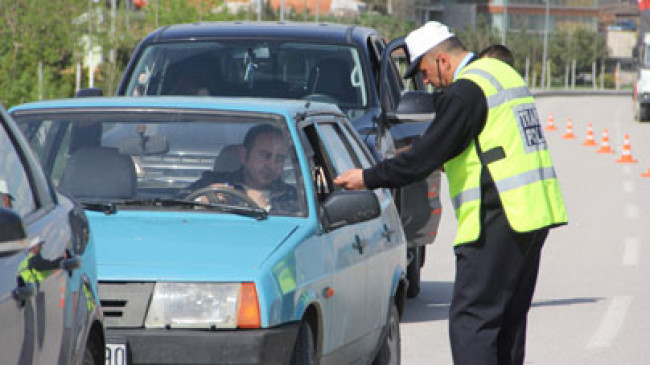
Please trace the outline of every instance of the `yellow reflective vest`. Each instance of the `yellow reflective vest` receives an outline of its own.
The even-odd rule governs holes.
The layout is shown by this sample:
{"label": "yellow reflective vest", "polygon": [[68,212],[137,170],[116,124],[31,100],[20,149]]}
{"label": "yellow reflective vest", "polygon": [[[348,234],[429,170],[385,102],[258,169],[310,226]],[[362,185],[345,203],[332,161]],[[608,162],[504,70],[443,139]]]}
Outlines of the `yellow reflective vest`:
{"label": "yellow reflective vest", "polygon": [[523,233],[566,223],[567,219],[564,202],[540,123],[534,100],[524,81],[516,71],[504,63],[492,58],[482,58],[471,63],[461,70],[457,78],[470,80],[481,88],[487,100],[488,110],[486,123],[482,131],[461,154],[446,162],[444,166],[449,183],[450,194],[458,222],[458,230],[454,245],[477,241],[481,231],[480,211],[481,207],[481,170],[486,166],[496,186],[507,220],[514,231]]}

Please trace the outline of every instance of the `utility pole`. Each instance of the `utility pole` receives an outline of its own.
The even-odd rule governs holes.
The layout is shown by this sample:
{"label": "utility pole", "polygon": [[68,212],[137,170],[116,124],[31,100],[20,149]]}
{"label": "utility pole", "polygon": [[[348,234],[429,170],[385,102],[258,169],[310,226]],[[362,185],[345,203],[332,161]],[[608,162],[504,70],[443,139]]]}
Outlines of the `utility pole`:
{"label": "utility pole", "polygon": [[284,20],[284,9],[285,5],[284,4],[284,0],[281,0],[280,11],[280,21],[283,22]]}
{"label": "utility pole", "polygon": [[548,42],[549,22],[550,4],[550,0],[544,0],[546,5],[545,8],[545,25],[544,32],[543,53],[542,74],[541,85],[544,89],[545,82],[544,84],[546,73],[547,56]]}
{"label": "utility pole", "polygon": [[89,0],[88,17],[89,28],[88,45],[88,57],[89,63],[88,67],[89,87],[94,87],[94,70],[93,63],[94,65],[93,54],[93,5],[92,7],[93,0]]}
{"label": "utility pole", "polygon": [[503,45],[506,45],[508,26],[508,0],[502,0],[504,1],[503,22],[502,41],[501,41]]}

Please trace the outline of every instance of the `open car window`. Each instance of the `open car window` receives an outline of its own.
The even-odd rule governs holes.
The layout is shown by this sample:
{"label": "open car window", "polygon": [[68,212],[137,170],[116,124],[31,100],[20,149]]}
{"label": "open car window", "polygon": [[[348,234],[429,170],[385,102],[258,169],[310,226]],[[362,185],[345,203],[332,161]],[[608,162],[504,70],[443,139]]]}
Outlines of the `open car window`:
{"label": "open car window", "polygon": [[354,46],[299,42],[286,40],[257,40],[226,39],[217,41],[154,44],[145,49],[134,68],[127,83],[126,94],[131,96],[150,95],[175,95],[253,97],[263,97],[312,100],[334,103],[343,109],[362,109],[368,106],[368,87],[359,52]]}
{"label": "open car window", "polygon": [[[130,209],[139,209],[137,202],[156,202],[199,198],[195,191],[213,190],[228,198],[222,203],[229,205],[249,204],[240,196],[249,195],[262,196],[265,203],[260,205],[272,215],[305,216],[307,211],[303,184],[293,142],[286,127],[286,122],[280,117],[247,113],[155,111],[145,113],[126,110],[81,110],[72,112],[49,112],[37,114],[21,114],[14,117],[56,187],[61,191],[83,202],[122,203]],[[159,204],[160,209],[178,208],[172,204]],[[252,143],[245,138],[257,131]]]}

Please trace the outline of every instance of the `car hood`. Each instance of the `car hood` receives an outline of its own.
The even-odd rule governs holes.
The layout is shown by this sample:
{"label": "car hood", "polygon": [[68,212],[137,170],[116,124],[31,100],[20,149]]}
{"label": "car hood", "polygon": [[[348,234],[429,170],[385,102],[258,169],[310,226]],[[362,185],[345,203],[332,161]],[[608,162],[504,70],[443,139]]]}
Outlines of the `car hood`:
{"label": "car hood", "polygon": [[91,230],[97,247],[96,252],[99,281],[251,281],[255,279],[260,267],[273,251],[286,241],[298,229],[297,218],[270,217],[262,222],[249,217],[220,214],[199,214],[147,213],[128,211],[120,211],[112,215],[95,212],[88,212]]}

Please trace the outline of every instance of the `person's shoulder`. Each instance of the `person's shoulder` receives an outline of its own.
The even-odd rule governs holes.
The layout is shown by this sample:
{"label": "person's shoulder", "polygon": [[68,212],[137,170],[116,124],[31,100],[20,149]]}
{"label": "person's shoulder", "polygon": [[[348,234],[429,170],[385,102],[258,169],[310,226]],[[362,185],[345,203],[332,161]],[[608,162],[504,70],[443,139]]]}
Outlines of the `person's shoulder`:
{"label": "person's shoulder", "polygon": [[455,99],[466,102],[482,98],[485,98],[482,90],[479,85],[472,81],[468,79],[458,79],[443,91],[439,98],[439,101],[443,101],[446,99]]}

